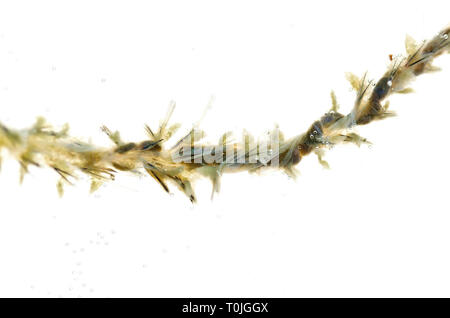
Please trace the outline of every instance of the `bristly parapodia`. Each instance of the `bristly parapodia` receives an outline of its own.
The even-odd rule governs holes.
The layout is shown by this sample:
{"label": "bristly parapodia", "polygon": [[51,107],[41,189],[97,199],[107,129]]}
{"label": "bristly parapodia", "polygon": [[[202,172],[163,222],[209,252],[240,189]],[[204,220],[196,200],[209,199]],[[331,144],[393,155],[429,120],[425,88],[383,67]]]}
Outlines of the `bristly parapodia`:
{"label": "bristly parapodia", "polygon": [[169,126],[169,120],[174,109],[174,103],[169,107],[169,111],[156,132],[146,125],[148,139],[138,143],[122,141],[118,132],[111,132],[107,127],[101,127],[116,146],[106,149],[75,139],[68,135],[68,125],[57,132],[40,117],[32,127],[19,130],[11,129],[0,123],[0,155],[3,148],[21,164],[21,180],[28,171],[30,165],[51,167],[60,177],[56,187],[62,196],[64,184],[72,184],[80,171],[91,178],[91,191],[96,191],[103,182],[114,179],[115,174],[121,171],[136,173],[145,171],[157,181],[165,191],[169,192],[168,182],[173,183],[188,196],[193,203],[196,199],[191,182],[200,176],[212,179],[213,193],[218,191],[221,174],[230,171],[242,170],[255,171],[265,168],[279,168],[294,177],[296,173],[295,167],[303,157],[311,153],[316,154],[321,164],[328,168],[328,164],[323,158],[324,151],[340,143],[353,143],[358,145],[369,142],[354,131],[355,126],[394,116],[394,112],[390,111],[387,99],[391,94],[413,92],[409,85],[414,78],[424,73],[437,70],[432,64],[435,57],[450,51],[449,26],[431,39],[418,44],[408,36],[406,40],[406,57],[391,58],[391,62],[387,71],[377,82],[367,80],[365,75],[361,79],[352,74],[347,74],[347,78],[356,92],[356,101],[351,111],[346,115],[339,112],[335,94],[331,93],[332,107],[304,133],[286,140],[278,129],[273,130],[266,142],[255,142],[249,134],[244,135],[244,142],[232,143],[226,133],[216,145],[200,144],[203,133],[195,128],[171,147],[165,147],[167,142],[178,128],[178,124]]}

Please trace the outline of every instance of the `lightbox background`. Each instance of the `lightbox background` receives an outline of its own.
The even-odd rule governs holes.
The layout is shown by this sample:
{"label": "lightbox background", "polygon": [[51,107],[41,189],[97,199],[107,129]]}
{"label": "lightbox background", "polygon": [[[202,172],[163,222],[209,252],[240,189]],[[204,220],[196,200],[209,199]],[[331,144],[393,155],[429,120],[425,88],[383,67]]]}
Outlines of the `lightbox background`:
{"label": "lightbox background", "polygon": [[[448,143],[450,60],[448,55],[435,60],[443,72],[422,76],[413,84],[416,94],[391,97],[391,106],[400,116],[357,130],[375,144],[371,147],[339,146],[326,154],[332,170],[323,170],[313,155],[305,158],[298,167],[302,175],[295,182],[282,173],[270,172],[262,176],[243,174],[224,175],[221,192],[211,203],[209,181],[197,183],[198,204],[194,206],[179,192],[167,196],[152,179],[122,175],[93,195],[88,195],[88,182],[81,180],[59,200],[56,189],[57,175],[49,170],[32,169],[19,187],[19,165],[6,157],[0,177],[0,296],[79,297],[150,296],[209,297],[392,296],[450,296],[450,219],[448,203],[448,182],[450,175]],[[70,122],[72,134],[102,145],[111,145],[99,128],[102,124],[120,130],[125,140],[144,140],[143,124],[157,125],[171,99],[178,103],[173,119],[184,124],[180,136],[198,120],[211,99],[213,104],[202,124],[212,141],[227,130],[247,130],[259,136],[278,123],[287,137],[301,133],[330,107],[329,90],[335,90],[343,112],[350,111],[355,97],[343,74],[349,71],[376,79],[385,71],[389,55],[403,53],[406,32],[419,40],[429,38],[450,22],[448,1],[70,1],[0,1],[0,121],[17,128],[29,125],[41,114],[57,126]]]}

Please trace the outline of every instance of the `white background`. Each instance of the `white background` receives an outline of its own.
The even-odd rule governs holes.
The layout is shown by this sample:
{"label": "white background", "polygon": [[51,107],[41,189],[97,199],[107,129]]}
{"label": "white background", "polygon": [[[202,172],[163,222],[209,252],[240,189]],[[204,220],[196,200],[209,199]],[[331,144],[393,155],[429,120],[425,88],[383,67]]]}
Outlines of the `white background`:
{"label": "white background", "polygon": [[[82,180],[59,200],[56,190],[57,175],[49,170],[33,169],[20,187],[17,163],[6,158],[0,177],[0,296],[78,297],[151,296],[207,297],[394,296],[450,296],[450,231],[448,143],[450,56],[446,55],[435,61],[444,71],[419,77],[414,84],[415,94],[390,98],[398,117],[359,128],[359,132],[374,143],[373,147],[338,146],[326,154],[332,170],[323,170],[314,156],[305,158],[298,167],[302,175],[295,182],[282,173],[272,171],[259,176],[245,173],[224,175],[221,193],[210,202],[210,184],[206,181],[197,182],[198,205],[193,206],[179,191],[167,196],[152,179],[123,175],[93,195],[88,194],[89,183]],[[46,1],[0,1],[0,122],[16,128],[29,126],[39,114],[58,126],[70,122],[72,134],[102,145],[111,145],[99,128],[102,124],[121,131],[125,140],[145,140],[143,124],[157,125],[171,99],[178,103],[173,119],[184,124],[183,134],[197,121],[212,98],[212,107],[202,124],[212,141],[228,129],[239,133],[243,127],[258,136],[278,124],[288,137],[301,133],[330,107],[329,92],[334,88],[344,113],[352,108],[354,96],[343,74],[348,71],[378,79],[387,67],[389,54],[403,54],[406,32],[420,40],[431,37],[450,22],[449,1]]]}

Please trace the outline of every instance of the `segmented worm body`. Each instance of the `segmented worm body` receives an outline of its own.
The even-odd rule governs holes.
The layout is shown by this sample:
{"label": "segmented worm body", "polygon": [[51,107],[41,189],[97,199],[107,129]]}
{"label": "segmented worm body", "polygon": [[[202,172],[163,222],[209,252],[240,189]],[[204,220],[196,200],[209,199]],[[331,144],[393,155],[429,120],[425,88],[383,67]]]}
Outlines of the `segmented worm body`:
{"label": "segmented worm body", "polygon": [[141,142],[123,142],[118,132],[112,132],[106,127],[101,128],[116,145],[110,148],[98,147],[69,136],[67,126],[57,132],[41,118],[30,128],[19,130],[9,128],[0,123],[0,152],[3,148],[21,164],[21,180],[28,171],[30,165],[51,167],[60,177],[56,187],[61,195],[65,184],[72,184],[77,177],[77,172],[86,173],[91,179],[91,191],[97,190],[103,182],[114,179],[115,174],[121,171],[136,173],[145,171],[158,182],[166,192],[170,192],[168,183],[175,184],[193,202],[197,200],[191,182],[200,176],[212,179],[213,193],[219,190],[220,177],[223,173],[242,170],[253,171],[266,168],[275,168],[282,169],[291,176],[295,176],[295,167],[305,155],[314,153],[325,168],[329,166],[323,158],[325,150],[342,143],[353,143],[358,145],[369,142],[354,131],[355,126],[368,124],[376,120],[384,119],[396,115],[389,108],[388,97],[392,94],[413,92],[409,85],[418,75],[438,70],[431,64],[436,57],[450,51],[449,26],[430,40],[419,44],[407,36],[406,43],[407,56],[403,57],[391,58],[391,64],[385,74],[376,82],[367,80],[365,75],[361,79],[352,74],[347,74],[347,78],[356,92],[356,99],[352,110],[346,115],[339,112],[335,94],[331,93],[332,105],[331,109],[311,125],[305,133],[286,140],[277,128],[269,135],[266,141],[255,142],[251,135],[245,134],[242,143],[231,143],[228,133],[223,135],[216,145],[200,144],[204,134],[197,129],[193,129],[173,146],[167,147],[167,142],[178,128],[178,124],[169,126],[169,120],[174,110],[174,104],[170,105],[168,112],[156,132],[146,125],[147,139]]}

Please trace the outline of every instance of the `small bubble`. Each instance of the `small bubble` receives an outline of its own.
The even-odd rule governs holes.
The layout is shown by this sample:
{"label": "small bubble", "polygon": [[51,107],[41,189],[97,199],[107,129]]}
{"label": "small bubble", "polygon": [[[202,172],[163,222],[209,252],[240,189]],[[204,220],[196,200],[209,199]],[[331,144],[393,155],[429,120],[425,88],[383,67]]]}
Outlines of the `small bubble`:
{"label": "small bubble", "polygon": [[318,133],[315,129],[313,132],[313,134],[317,134]]}
{"label": "small bubble", "polygon": [[448,34],[442,34],[441,37],[442,38],[446,40],[448,39]]}
{"label": "small bubble", "polygon": [[311,134],[310,137],[310,139],[314,139],[314,135]]}
{"label": "small bubble", "polygon": [[392,86],[392,82],[390,79],[387,83],[388,86]]}

